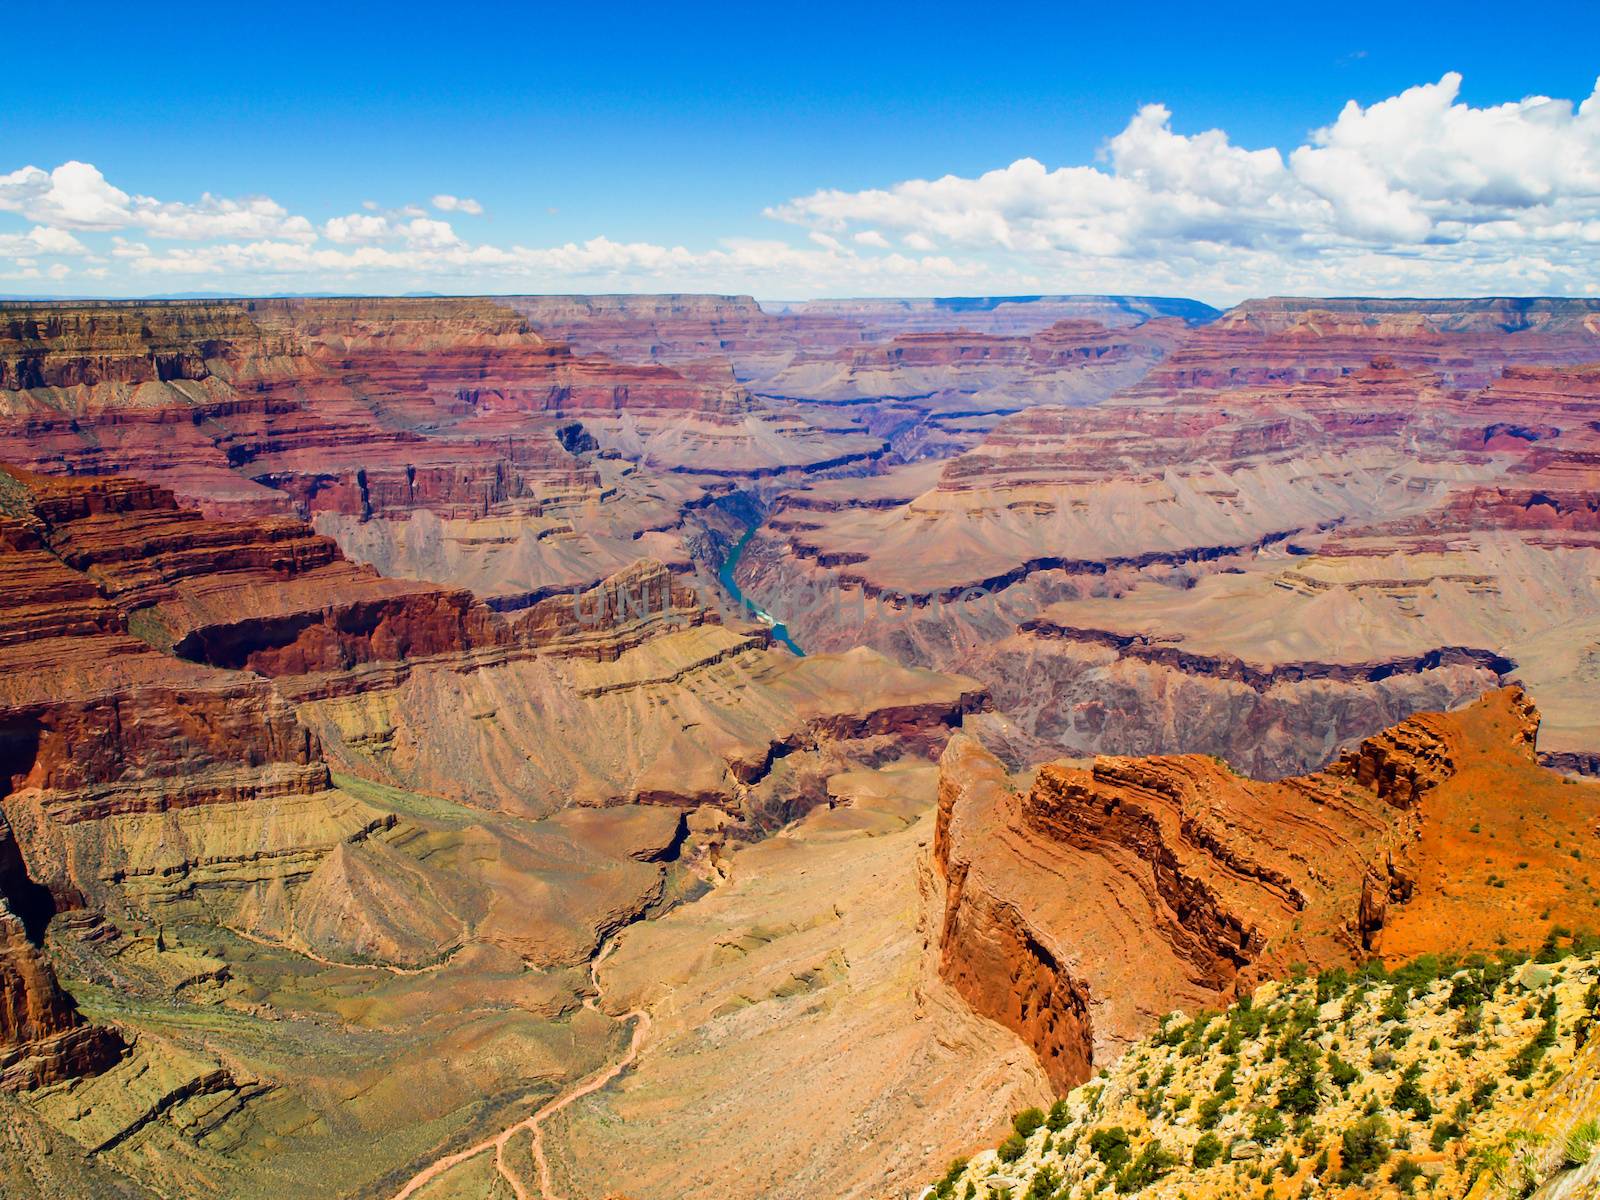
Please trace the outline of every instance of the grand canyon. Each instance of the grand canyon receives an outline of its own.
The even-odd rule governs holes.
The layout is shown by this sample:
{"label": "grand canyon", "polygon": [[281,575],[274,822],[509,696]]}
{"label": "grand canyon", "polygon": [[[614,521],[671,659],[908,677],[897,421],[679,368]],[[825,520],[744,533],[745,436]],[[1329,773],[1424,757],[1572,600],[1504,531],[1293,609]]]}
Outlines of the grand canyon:
{"label": "grand canyon", "polygon": [[269,6],[94,4],[15,11],[0,125],[0,1200],[1600,1200],[1600,8],[1597,4],[1106,5],[324,5]]}
{"label": "grand canyon", "polygon": [[[0,1182],[6,1197],[800,1198],[1353,1195],[1494,1195],[1511,1162],[1550,1197],[1586,1195],[1599,1075],[1586,1040],[1600,997],[1600,835],[1600,300],[1251,300],[1222,311],[1191,300],[1101,295],[761,304],[741,295],[598,296],[11,302],[0,305]],[[1485,973],[1480,1064],[1546,1037],[1523,1080],[1456,1112],[1451,999]],[[1267,1038],[1285,1021],[1316,1046],[1289,1134],[1271,1122]],[[1410,1000],[1415,1040],[1389,1038]]]}

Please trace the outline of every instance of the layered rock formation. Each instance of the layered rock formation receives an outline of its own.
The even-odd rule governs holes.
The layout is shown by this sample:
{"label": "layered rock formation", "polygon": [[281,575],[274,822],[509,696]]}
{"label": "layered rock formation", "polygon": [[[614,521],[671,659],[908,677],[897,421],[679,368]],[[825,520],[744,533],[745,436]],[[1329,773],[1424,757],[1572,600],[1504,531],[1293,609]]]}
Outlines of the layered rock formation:
{"label": "layered rock formation", "polygon": [[53,913],[55,903],[48,893],[30,878],[11,829],[0,814],[0,1089],[28,1088],[96,1074],[115,1062],[122,1050],[121,1039],[110,1029],[85,1022],[70,997],[64,993],[40,944],[46,922]]}
{"label": "layered rock formation", "polygon": [[1343,740],[1430,705],[1448,705],[1515,676],[1547,695],[1550,761],[1583,764],[1600,741],[1586,691],[1595,637],[1596,388],[1591,367],[1516,364],[1600,359],[1600,340],[1587,302],[1394,304],[1254,302],[1193,331],[1136,386],[1093,408],[1034,407],[1007,417],[978,445],[938,470],[904,467],[905,481],[860,491],[821,482],[785,495],[740,563],[740,585],[810,648],[868,643],[920,664],[963,670],[983,679],[1018,723],[1006,733],[1013,763],[1064,751],[1210,750],[1252,771],[1283,775],[1311,767]]}
{"label": "layered rock formation", "polygon": [[507,303],[525,316],[533,328],[583,349],[631,363],[658,362],[678,366],[727,361],[741,380],[758,383],[786,369],[798,355],[825,357],[904,334],[962,332],[1001,337],[1025,337],[1063,321],[1091,322],[1105,326],[1131,326],[1166,317],[1199,324],[1217,317],[1217,311],[1196,301],[1173,298],[1121,296],[1047,296],[979,297],[921,300],[891,299],[820,300],[762,306],[749,296],[668,296],[577,296],[508,298]]}
{"label": "layered rock formation", "polygon": [[[973,682],[899,667],[868,651],[800,660],[772,646],[760,626],[732,626],[663,564],[639,561],[590,590],[496,613],[466,589],[382,577],[295,517],[207,518],[158,486],[117,476],[50,476],[0,470],[0,781],[15,852],[0,860],[0,1070],[9,1085],[66,1084],[29,1102],[47,1128],[164,1195],[200,1194],[224,1170],[239,1195],[397,1188],[418,1158],[590,1070],[608,1054],[618,1024],[579,1005],[587,960],[613,931],[692,894],[715,874],[726,847],[828,802],[827,779],[841,770],[911,753],[931,756],[984,694]],[[49,921],[50,950],[84,1013],[58,987],[40,938]]]}
{"label": "layered rock formation", "polygon": [[683,372],[655,363],[625,365],[538,335],[514,310],[494,300],[371,300],[0,305],[0,460],[46,473],[136,474],[214,516],[293,514],[312,519],[354,554],[392,573],[464,583],[511,606],[588,587],[646,553],[683,568],[692,561],[681,532],[686,515],[745,481],[868,465],[886,446],[867,430],[821,428],[758,404],[724,370]]}
{"label": "layered rock formation", "polygon": [[[1575,785],[1536,766],[1533,749],[1539,717],[1522,691],[1499,690],[1458,714],[1422,714],[1365,741],[1319,773],[1270,783],[1249,780],[1209,757],[1097,758],[1091,764],[1049,763],[1015,784],[999,762],[969,735],[955,737],[942,758],[935,859],[945,890],[940,973],[981,1012],[1014,1029],[1033,1046],[1057,1087],[1072,1086],[1115,1058],[1169,1009],[1215,1006],[1298,963],[1318,968],[1351,965],[1374,953],[1399,960],[1427,952],[1492,950],[1509,940],[1536,944],[1554,921],[1594,911],[1597,890],[1572,876],[1570,856],[1593,850],[1592,785]],[[1514,876],[1515,889],[1500,890],[1501,875]]]}
{"label": "layered rock formation", "polygon": [[1217,312],[1196,302],[1152,297],[1089,296],[972,298],[945,300],[817,301],[762,308],[746,297],[524,297],[510,301],[538,330],[629,363],[661,363],[698,377],[725,363],[756,395],[787,414],[836,434],[882,438],[896,461],[948,456],[971,446],[1001,413],[1038,403],[1090,403],[1139,380],[1189,326],[1211,320]]}
{"label": "layered rock formation", "polygon": [[[529,1113],[558,1104],[538,1131],[564,1193],[873,1195],[877,1178],[853,1147],[882,1135],[897,1186],[1013,1107],[1103,1065],[1165,1006],[1219,1001],[1298,960],[1332,963],[1439,948],[1465,923],[1481,945],[1588,914],[1592,791],[1534,769],[1534,715],[1512,694],[1445,717],[1405,718],[1522,679],[1548,709],[1537,751],[1568,770],[1600,755],[1591,695],[1600,637],[1600,383],[1594,306],[1551,302],[1259,302],[1223,316],[1185,302],[1110,296],[823,302],[766,310],[738,296],[0,305],[0,461],[0,666],[0,1070],[19,1147],[0,1188],[179,1195],[394,1194],[434,1163],[415,1195],[536,1191]],[[1208,750],[1277,778],[1352,748],[1333,768],[1272,784],[1195,755],[1017,767],[1078,751]],[[732,552],[737,582],[811,653],[788,654],[765,625],[723,614],[709,586]],[[928,764],[947,744],[936,819]]]}

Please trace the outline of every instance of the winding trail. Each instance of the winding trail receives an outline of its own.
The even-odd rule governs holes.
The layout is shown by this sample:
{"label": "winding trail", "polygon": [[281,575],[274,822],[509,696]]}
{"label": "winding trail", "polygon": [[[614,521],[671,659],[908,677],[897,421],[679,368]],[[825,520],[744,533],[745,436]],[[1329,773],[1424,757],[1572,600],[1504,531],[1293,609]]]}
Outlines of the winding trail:
{"label": "winding trail", "polygon": [[307,948],[282,941],[276,941],[230,926],[222,926],[226,931],[243,940],[270,949],[284,951],[329,967],[352,970],[381,970],[400,976],[414,976],[432,973],[448,966],[455,954],[465,946],[467,935],[466,930],[458,940],[445,947],[445,955],[439,961],[420,967],[402,967],[386,963],[358,963],[343,962],[325,957]]}
{"label": "winding trail", "polygon": [[[533,1200],[520,1178],[505,1162],[506,1145],[519,1131],[530,1132],[532,1161],[537,1171],[537,1200],[561,1200],[554,1187],[551,1169],[544,1149],[543,1126],[546,1121],[576,1101],[603,1088],[635,1062],[648,1036],[651,1021],[647,1011],[638,1007],[622,1015],[618,1020],[635,1022],[628,1049],[616,1062],[571,1085],[549,1100],[528,1117],[509,1126],[498,1134],[464,1150],[440,1158],[418,1173],[395,1195],[394,1200],[405,1200],[449,1170],[493,1148],[497,1173],[509,1184],[517,1200]],[[591,994],[582,1001],[585,1008],[598,1012],[601,991],[598,972],[601,964],[616,947],[614,936],[606,942],[590,961]]]}

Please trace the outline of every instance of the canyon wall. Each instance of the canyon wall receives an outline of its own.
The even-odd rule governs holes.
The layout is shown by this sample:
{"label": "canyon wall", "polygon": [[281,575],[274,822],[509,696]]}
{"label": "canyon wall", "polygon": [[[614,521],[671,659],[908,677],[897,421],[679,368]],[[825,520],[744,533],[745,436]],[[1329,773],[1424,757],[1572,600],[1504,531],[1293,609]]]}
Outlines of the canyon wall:
{"label": "canyon wall", "polygon": [[[1195,755],[1150,758],[1098,757],[1091,764],[1047,763],[1017,783],[970,734],[953,738],[941,761],[939,813],[933,853],[947,902],[939,943],[941,974],[979,1010],[1027,1039],[1058,1088],[1079,1084],[1172,1010],[1215,1007],[1300,963],[1314,969],[1354,965],[1372,953],[1400,959],[1426,952],[1492,950],[1503,937],[1535,945],[1551,923],[1551,898],[1569,914],[1591,904],[1592,887],[1570,879],[1561,848],[1586,840],[1591,787],[1574,787],[1534,763],[1538,714],[1522,691],[1508,687],[1455,714],[1421,714],[1363,741],[1320,772],[1267,784],[1237,775],[1216,759]],[[1499,873],[1517,872],[1518,889],[1509,896],[1494,887]]]}
{"label": "canyon wall", "polygon": [[1003,417],[976,445],[943,463],[894,467],[868,489],[819,480],[785,493],[739,563],[739,584],[810,648],[871,644],[910,662],[968,673],[986,682],[1012,723],[991,739],[1013,765],[1055,753],[1209,751],[1261,775],[1288,775],[1314,767],[1345,741],[1427,707],[1449,706],[1513,679],[1541,695],[1548,760],[1582,767],[1600,741],[1588,696],[1600,657],[1599,528],[1600,456],[1600,334],[1590,301],[1252,301],[1210,323],[1188,328],[1140,379],[1094,407],[1032,406]]}

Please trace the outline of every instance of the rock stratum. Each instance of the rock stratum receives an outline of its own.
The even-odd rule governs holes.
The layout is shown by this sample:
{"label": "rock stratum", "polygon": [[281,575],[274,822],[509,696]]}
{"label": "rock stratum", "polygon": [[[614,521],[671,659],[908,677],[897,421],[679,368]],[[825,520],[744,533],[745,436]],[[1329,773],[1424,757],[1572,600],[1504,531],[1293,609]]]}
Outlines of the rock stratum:
{"label": "rock stratum", "polygon": [[[601,1063],[620,1033],[616,1022],[581,1005],[590,957],[615,929],[689,897],[716,875],[727,847],[828,802],[826,779],[851,765],[938,751],[952,727],[987,701],[973,682],[895,665],[868,651],[800,659],[773,647],[761,626],[729,625],[663,565],[642,560],[586,592],[500,613],[463,588],[384,577],[293,516],[207,517],[159,486],[119,476],[52,476],[0,469],[0,525],[7,587],[0,598],[0,724],[6,822],[0,1056],[5,1082],[35,1095],[16,1120],[41,1123],[38,1146],[64,1139],[137,1194],[201,1194],[225,1170],[234,1194],[386,1194],[427,1153]],[[24,1155],[6,1188],[45,1187],[52,1166]]]}
{"label": "rock stratum", "polygon": [[1315,969],[1352,968],[1373,955],[1396,961],[1426,953],[1483,951],[1541,942],[1559,911],[1572,921],[1593,922],[1600,892],[1573,868],[1594,852],[1594,785],[1574,783],[1534,762],[1538,715],[1522,691],[1507,687],[1454,714],[1421,714],[1366,740],[1318,773],[1271,782],[1250,781],[1210,756],[1098,757],[1090,763],[1046,763],[1018,782],[970,735],[953,738],[942,759],[934,858],[945,889],[939,971],[979,1011],[1015,1030],[1034,1047],[1056,1087],[1074,1086],[1116,1059],[1166,1011],[1217,1006],[1300,964]]}
{"label": "rock stratum", "polygon": [[1423,708],[1449,706],[1513,678],[1535,690],[1547,715],[1543,751],[1553,764],[1583,770],[1600,739],[1589,697],[1596,683],[1600,469],[1599,315],[1590,301],[1468,302],[1251,301],[1187,333],[1140,381],[1094,407],[1031,406],[1001,419],[979,444],[946,462],[893,468],[862,489],[843,481],[813,481],[784,495],[738,565],[741,586],[810,648],[871,644],[905,661],[970,673],[988,684],[1012,725],[997,744],[1014,766],[1052,753],[1208,751],[1252,772],[1285,775],[1313,768],[1343,743]]}
{"label": "rock stratum", "polygon": [[1172,1008],[1224,1004],[1292,969],[1531,945],[1553,927],[1592,925],[1593,785],[1600,744],[1600,311],[1589,301],[1254,300],[1229,311],[1158,297],[1060,296],[758,304],[744,296],[591,296],[0,303],[0,1114],[0,1191],[9,1196],[632,1197],[903,1197],[1022,1108],[1113,1065]]}

